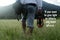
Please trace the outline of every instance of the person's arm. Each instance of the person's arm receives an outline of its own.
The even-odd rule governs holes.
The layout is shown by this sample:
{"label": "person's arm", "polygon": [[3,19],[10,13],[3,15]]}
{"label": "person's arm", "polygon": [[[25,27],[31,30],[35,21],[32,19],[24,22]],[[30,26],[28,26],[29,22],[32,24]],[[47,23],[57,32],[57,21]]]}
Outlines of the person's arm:
{"label": "person's arm", "polygon": [[39,28],[44,26],[40,25],[43,24],[41,22],[41,18],[42,14],[41,16],[42,12],[42,0],[36,0],[38,9],[37,12],[37,18],[38,16],[37,21],[37,25]]}

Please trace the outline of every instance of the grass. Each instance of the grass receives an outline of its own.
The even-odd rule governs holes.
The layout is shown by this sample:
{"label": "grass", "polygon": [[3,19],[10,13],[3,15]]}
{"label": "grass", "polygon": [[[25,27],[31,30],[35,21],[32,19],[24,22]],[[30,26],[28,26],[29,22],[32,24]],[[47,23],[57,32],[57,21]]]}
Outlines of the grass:
{"label": "grass", "polygon": [[6,20],[0,19],[0,40],[60,40],[60,19],[57,19],[57,23],[56,23],[55,27],[46,27],[44,24],[44,27],[40,28],[38,28],[36,24],[36,19],[34,25],[34,29],[33,33],[31,37],[29,37],[23,34],[22,30],[21,21],[13,20],[14,19],[8,20]]}

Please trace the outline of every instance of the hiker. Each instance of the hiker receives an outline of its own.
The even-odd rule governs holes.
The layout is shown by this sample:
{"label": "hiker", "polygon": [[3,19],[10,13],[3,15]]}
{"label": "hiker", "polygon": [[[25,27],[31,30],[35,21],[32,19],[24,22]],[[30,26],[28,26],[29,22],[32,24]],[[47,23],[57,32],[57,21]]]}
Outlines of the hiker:
{"label": "hiker", "polygon": [[[23,15],[22,18],[22,25],[24,33],[26,33],[26,26],[29,28],[28,32],[31,34],[32,34],[34,27],[34,20],[36,11],[38,11],[42,9],[42,0],[20,0],[21,3],[24,4],[24,9],[25,7],[26,12],[21,15]],[[27,25],[26,25],[26,21],[27,21]]]}
{"label": "hiker", "polygon": [[[35,13],[37,13],[37,12],[41,12],[40,10],[42,9],[42,0],[17,0],[16,4],[15,3],[13,7],[14,7],[15,10],[17,14],[17,18],[19,20],[19,17],[18,16],[22,14],[22,26],[24,33],[26,33],[26,26],[29,28],[28,33],[32,34],[34,28],[34,18],[35,18]],[[26,22],[27,22],[27,25],[26,25]],[[37,15],[40,16],[40,15]],[[39,13],[38,13],[39,14]]]}

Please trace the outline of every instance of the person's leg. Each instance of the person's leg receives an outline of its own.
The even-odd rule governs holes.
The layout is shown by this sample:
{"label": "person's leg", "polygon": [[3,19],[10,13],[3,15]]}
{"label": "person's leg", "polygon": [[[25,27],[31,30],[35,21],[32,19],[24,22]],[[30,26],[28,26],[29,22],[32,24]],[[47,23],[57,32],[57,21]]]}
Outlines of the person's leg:
{"label": "person's leg", "polygon": [[32,34],[34,26],[32,25],[34,25],[34,21],[36,9],[36,7],[29,5],[27,7],[28,12],[27,19],[27,27],[29,27],[29,31],[28,29],[29,33],[31,33]]}
{"label": "person's leg", "polygon": [[26,14],[22,14],[22,27],[25,34],[26,32],[26,17],[27,15]]}
{"label": "person's leg", "polygon": [[25,34],[26,28],[26,20],[23,15],[22,20],[22,27]]}
{"label": "person's leg", "polygon": [[26,5],[22,6],[22,10],[21,8],[22,12],[22,27],[25,34],[26,32],[26,22],[27,14],[26,9]]}

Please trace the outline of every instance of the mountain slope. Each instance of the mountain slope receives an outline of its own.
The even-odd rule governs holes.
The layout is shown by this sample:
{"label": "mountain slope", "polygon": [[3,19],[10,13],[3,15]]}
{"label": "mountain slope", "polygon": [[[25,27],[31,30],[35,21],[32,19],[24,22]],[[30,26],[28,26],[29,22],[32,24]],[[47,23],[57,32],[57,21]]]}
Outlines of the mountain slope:
{"label": "mountain slope", "polygon": [[46,10],[60,10],[60,6],[55,5],[47,3],[44,1],[43,2],[43,9]]}

